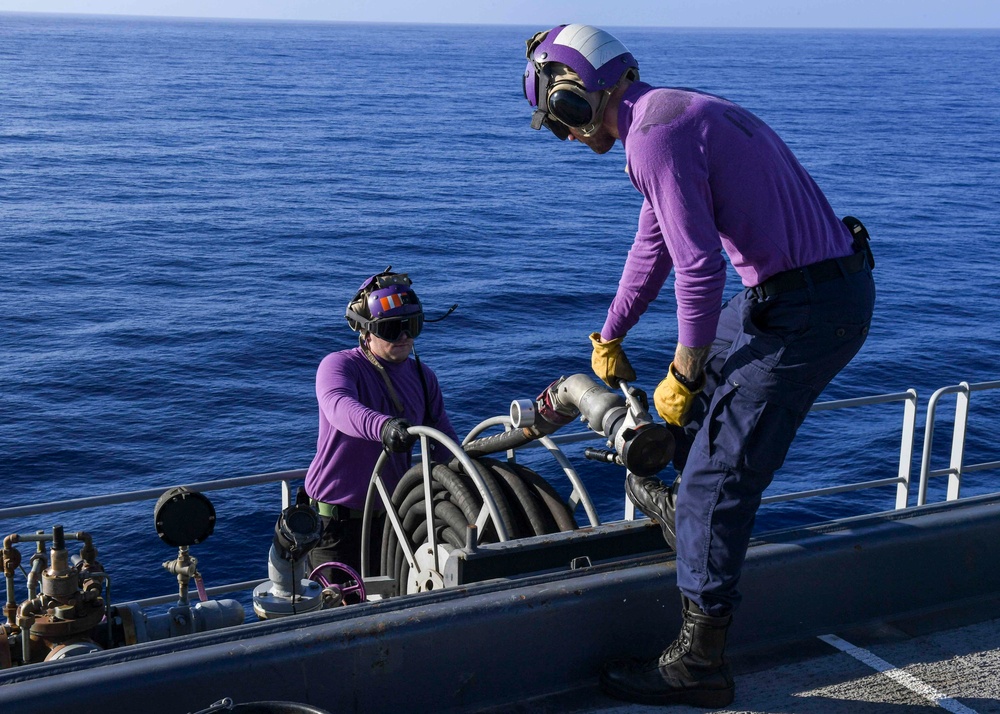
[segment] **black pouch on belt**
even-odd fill
[[[870,246],[870,237],[868,232],[860,220],[852,216],[844,216],[842,221],[848,228],[854,239],[853,245],[855,252],[860,252],[863,250],[866,254],[868,265],[873,270],[875,266],[875,261]]]

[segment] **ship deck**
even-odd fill
[[[975,604],[901,620],[881,622],[824,636],[766,652],[747,650],[732,657],[737,689],[734,702],[724,709],[710,710],[722,714],[893,714],[897,712],[946,711],[955,714],[1000,714],[1000,619],[996,619],[1000,598],[986,598]],[[503,708],[509,714],[646,714],[669,711],[681,714],[709,711],[691,706],[651,706],[625,703],[605,696],[595,685]],[[500,708],[483,711],[498,714]]]

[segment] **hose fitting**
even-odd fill
[[[607,445],[617,451],[615,462],[638,475],[649,476],[661,471],[673,457],[674,438],[665,425],[655,423],[649,414],[645,394],[622,381],[623,395],[615,393],[585,374],[576,374],[554,380],[535,400],[517,400],[512,403],[510,413],[513,430],[475,440],[465,445],[466,452],[474,459],[493,453],[517,448],[556,431],[580,415],[589,428],[607,439]]]

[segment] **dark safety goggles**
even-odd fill
[[[409,316],[397,318],[387,318],[371,321],[367,327],[367,331],[383,340],[390,342],[398,341],[405,331],[411,338],[416,338],[422,330],[424,322],[424,317],[422,312]]]
[[[580,129],[584,135],[591,135],[597,128],[596,124],[610,96],[610,92],[588,92],[582,85],[570,78],[577,75],[563,71],[553,76],[548,67],[536,65],[535,72],[526,72],[522,80],[525,97],[529,97],[527,82],[534,81],[538,105],[532,117],[532,128],[539,129],[544,126],[561,140],[568,138],[570,127]]]
[[[583,128],[593,123],[604,101],[604,92],[597,96],[587,92],[580,86],[570,82],[559,82],[551,88],[547,97],[547,104],[548,112],[556,119],[567,126],[575,128]]]

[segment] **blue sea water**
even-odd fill
[[[307,466],[315,446],[314,370],[324,354],[355,344],[342,310],[362,279],[388,265],[409,273],[430,316],[458,302],[458,311],[420,336],[417,349],[439,375],[453,422],[461,434],[565,374],[590,371],[588,333],[601,326],[631,240],[641,199],[625,177],[620,146],[604,157],[531,129],[520,85],[524,39],[539,28],[200,21],[0,14],[0,504],[8,506]],[[993,31],[764,31],[613,28],[641,62],[643,78],[655,84],[696,87],[734,99],[777,128],[841,213],[860,216],[873,234],[879,304],[868,344],[826,391],[823,400],[917,389],[922,401],[943,385],[1000,379],[998,322],[1000,182],[1000,33]],[[812,415],[771,489],[780,492],[893,476],[898,468],[900,406]],[[163,594],[174,586],[159,564],[174,554],[154,536],[150,503],[103,515],[85,512],[57,518],[68,530],[91,530],[120,598]],[[220,517],[215,536],[195,551],[208,584],[263,574],[277,499],[274,486],[238,500],[213,495]],[[672,279],[626,343],[640,386],[651,391],[668,365],[676,339]],[[764,507],[757,522],[762,530],[894,505],[892,487],[856,495]],[[570,451],[605,521],[622,516],[622,472],[583,460]],[[975,397],[968,460],[995,460],[1000,392]],[[971,474],[962,488],[992,490],[996,476]],[[4,533],[52,528],[53,522],[3,524]]]

